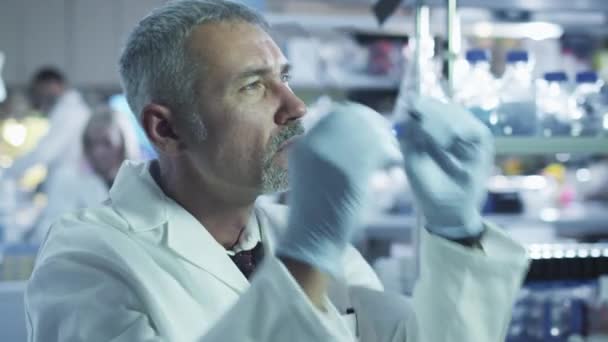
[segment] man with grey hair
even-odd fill
[[[527,265],[524,249],[487,223],[482,223],[476,207],[492,153],[487,132],[468,112],[420,98],[417,109],[426,116],[424,123],[401,140],[406,152],[406,168],[428,224],[422,234],[422,273],[411,303],[398,295],[384,293],[372,269],[348,242],[368,197],[366,186],[373,172],[402,156],[386,122],[373,110],[356,104],[338,106],[304,136],[300,121],[307,108],[289,87],[289,64],[268,33],[269,26],[260,15],[239,3],[222,0],[187,0],[166,4],[142,20],[130,35],[119,64],[127,99],[160,157],[148,163],[124,163],[110,191],[110,198],[100,206],[66,216],[53,225],[42,248],[26,292],[26,311],[30,341],[367,341],[503,341],[511,305]],[[449,151],[460,167],[444,174],[433,158],[449,149],[428,152],[428,138],[452,144]],[[286,189],[288,182],[291,190],[291,209],[255,202],[259,195]],[[440,115],[447,109],[469,126],[457,130]],[[432,193],[439,184],[444,191]]]

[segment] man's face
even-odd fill
[[[38,109],[43,113],[48,114],[48,113],[56,103],[59,98],[64,92],[64,86],[61,82],[57,81],[50,80],[48,81],[41,81],[33,85],[32,99],[34,107]]]
[[[186,140],[186,156],[196,168],[196,172],[208,182],[237,190],[259,193],[283,190],[287,187],[287,145],[290,138],[304,132],[299,120],[306,111],[304,103],[294,95],[288,85],[288,67],[286,59],[269,35],[262,29],[254,25],[242,22],[202,24],[193,31],[189,44],[189,50],[195,61],[200,61],[203,66],[199,76],[197,109],[188,120],[182,120],[182,124],[190,125],[179,131],[188,132]],[[205,130],[201,128],[203,122]]]

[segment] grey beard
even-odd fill
[[[267,149],[264,157],[264,161],[262,173],[262,191],[264,194],[283,191],[287,190],[289,185],[288,178],[288,171],[286,168],[276,165],[272,161],[272,159],[277,152],[281,144],[287,140],[293,137],[304,133],[304,129],[300,121],[295,121],[277,135],[272,138]]]
[[[266,194],[285,191],[288,189],[288,171],[281,167],[274,165],[268,165],[263,169],[262,178],[262,193]]]

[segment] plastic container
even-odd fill
[[[589,71],[576,73],[576,87],[572,95],[573,100],[575,103],[575,107],[572,112],[572,127],[571,134],[574,136],[594,136],[602,133],[607,116],[608,107],[602,98],[601,91],[603,84],[598,78],[597,72]]]
[[[481,49],[471,49],[466,52],[466,59],[467,65],[463,73],[459,78],[457,82],[457,91],[455,95],[455,100],[467,108],[481,121],[485,124],[493,131],[496,129],[497,117],[496,110],[499,104],[498,87],[497,81],[490,71],[490,67],[488,55],[486,51]]]
[[[537,127],[535,97],[535,90],[532,80],[531,69],[527,52],[522,50],[512,50],[507,53],[506,63],[507,62],[505,71],[499,82],[500,104],[497,111],[496,128],[495,134],[509,136],[513,135],[522,136],[536,135]]]
[[[415,96],[420,95],[431,97],[443,101],[447,101],[447,97],[444,89],[442,85],[441,76],[434,53],[435,48],[434,41],[431,37],[422,37],[420,44],[420,64],[417,65],[414,52],[414,48],[404,49],[404,56],[407,62],[405,67],[393,113],[390,119],[394,124],[398,125],[407,120],[408,113],[412,105],[411,101]]]
[[[538,81],[537,88],[537,110],[540,129],[540,134],[545,137],[558,136],[566,136],[570,135],[572,127],[572,116],[573,107],[571,104],[571,94],[566,73],[561,71],[546,73],[542,79]]]

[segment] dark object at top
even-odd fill
[[[488,55],[486,51],[482,49],[471,49],[466,52],[466,60],[470,63],[474,63],[484,61],[488,61]]]
[[[567,81],[567,76],[565,72],[557,71],[559,72],[548,72],[544,74],[544,78],[546,81],[553,82],[562,82]]]
[[[585,72],[580,72],[576,74],[576,82],[579,83],[594,83],[598,81],[598,76],[596,72],[592,71],[583,71]]]
[[[506,57],[507,63],[523,62],[527,62],[528,60],[528,54],[526,51],[522,50],[512,50],[508,52]]]

